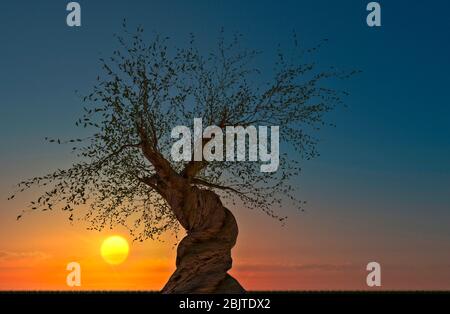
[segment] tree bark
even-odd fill
[[[162,290],[162,293],[245,293],[244,288],[227,272],[232,266],[231,250],[236,243],[238,228],[236,221],[232,213],[223,206],[218,195],[212,191],[200,189],[194,186],[190,186],[180,199],[178,191],[172,194],[171,205],[180,223],[186,229],[187,234],[179,244],[177,250],[176,269]]]

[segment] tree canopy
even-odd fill
[[[230,204],[258,209],[281,221],[285,220],[275,210],[288,202],[301,209],[302,203],[296,196],[297,192],[292,183],[292,178],[300,174],[300,160],[317,156],[314,132],[324,124],[324,114],[343,102],[344,92],[328,87],[329,78],[345,78],[355,72],[342,72],[332,68],[322,71],[315,63],[303,61],[303,55],[314,52],[319,46],[311,49],[302,49],[293,35],[293,52],[286,56],[279,48],[271,69],[257,65],[261,52],[241,47],[242,36],[238,34],[229,39],[221,32],[215,48],[205,53],[200,51],[192,35],[183,46],[173,46],[169,38],[156,35],[147,40],[143,28],[139,27],[131,33],[125,27],[122,35],[116,35],[119,46],[108,59],[100,59],[102,70],[91,93],[82,98],[85,113],[76,122],[77,127],[92,129],[92,135],[87,138],[64,141],[59,139],[46,139],[52,143],[71,143],[78,159],[68,169],[58,169],[51,173],[19,182],[19,192],[39,185],[46,191],[30,204],[30,210],[50,210],[58,208],[71,212],[81,207],[89,208],[84,215],[93,229],[100,229],[110,225],[121,224],[127,227],[136,239],[156,238],[166,231],[178,229],[177,220],[160,191],[157,182],[162,173],[158,169],[172,171],[185,178],[193,185],[214,191]],[[170,130],[177,125],[191,125],[194,118],[202,118],[205,124],[218,126],[279,125],[282,150],[279,170],[274,173],[261,173],[258,162],[210,162],[204,161],[176,162],[170,159],[170,148],[174,141],[170,136]]]

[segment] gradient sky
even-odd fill
[[[118,233],[126,236],[125,230],[86,231],[83,225],[71,225],[63,213],[38,213],[27,215],[19,223],[15,219],[32,195],[22,195],[12,201],[5,201],[18,181],[69,165],[72,158],[68,148],[45,144],[45,136],[73,137],[79,134],[73,123],[81,112],[81,104],[74,90],[88,91],[99,71],[98,57],[109,55],[116,46],[112,33],[120,31],[121,20],[126,17],[130,25],[142,24],[148,32],[157,32],[171,37],[175,43],[186,38],[190,32],[196,34],[200,44],[207,47],[215,40],[221,27],[230,32],[239,31],[244,35],[248,46],[272,53],[278,44],[287,45],[294,28],[304,46],[313,46],[326,37],[329,41],[315,58],[320,65],[362,70],[361,74],[338,84],[352,94],[347,99],[348,108],[340,108],[327,117],[338,126],[320,132],[320,157],[303,164],[303,173],[298,180],[299,195],[308,202],[306,213],[300,213],[290,208],[281,208],[280,213],[290,216],[285,227],[261,213],[241,208],[232,209],[237,217],[240,233],[237,245],[233,251],[234,265],[232,272],[247,289],[365,289],[366,263],[376,261],[382,265],[382,289],[450,289],[450,97],[448,91],[450,67],[450,3],[446,1],[382,1],[382,28],[368,28],[365,22],[367,1],[79,1],[82,7],[82,28],[69,28],[65,23],[67,1],[55,1],[1,1],[0,10],[0,289],[65,289],[66,264],[72,260],[82,263],[82,289],[160,289],[174,268],[175,252],[172,238],[163,243],[148,241],[141,244],[132,244],[130,258],[123,264],[113,268],[103,262],[99,254],[100,243],[107,235]],[[271,65],[269,57],[263,64]]]

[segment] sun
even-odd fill
[[[102,244],[100,249],[101,255],[106,262],[112,265],[116,265],[120,264],[125,261],[128,255],[129,251],[129,246],[127,240],[121,236],[115,235],[116,236],[111,236],[105,239]]]

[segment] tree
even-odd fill
[[[143,41],[143,29],[139,26],[135,32],[124,31],[124,36],[116,36],[121,47],[108,59],[100,59],[104,71],[91,93],[82,99],[86,105],[83,116],[76,122],[77,126],[94,130],[91,137],[66,141],[46,139],[51,142],[73,144],[78,159],[69,169],[60,169],[41,177],[36,177],[19,183],[19,191],[38,186],[44,186],[43,194],[30,204],[30,210],[49,210],[59,207],[69,213],[84,206],[89,208],[84,216],[94,230],[117,224],[126,226],[135,239],[142,241],[148,238],[156,238],[166,231],[176,230],[180,224],[186,232],[177,249],[176,270],[163,289],[162,293],[197,293],[244,292],[242,286],[226,272],[232,267],[231,250],[237,240],[238,228],[234,216],[224,205],[222,200],[230,204],[256,208],[281,221],[286,218],[277,215],[274,208],[289,201],[300,209],[302,202],[296,199],[291,179],[300,173],[299,157],[308,159],[316,155],[315,140],[311,133],[324,124],[323,115],[341,102],[344,93],[325,87],[328,78],[349,76],[333,69],[318,71],[313,63],[302,62],[299,53],[287,58],[279,48],[273,70],[262,71],[255,66],[259,52],[240,47],[240,34],[227,41],[222,31],[216,48],[208,54],[202,54],[196,47],[194,36],[183,48],[168,49],[169,38],[154,36],[150,42]],[[201,118],[210,125],[225,126],[276,125],[280,127],[280,137],[291,154],[283,153],[280,157],[281,168],[275,173],[261,173],[257,162],[184,161],[176,162],[170,158],[171,137],[170,130],[177,125],[191,125],[194,118]],[[294,35],[295,51],[299,49]],[[206,145],[210,139],[204,139],[201,145]],[[312,52],[314,48],[300,53]]]

